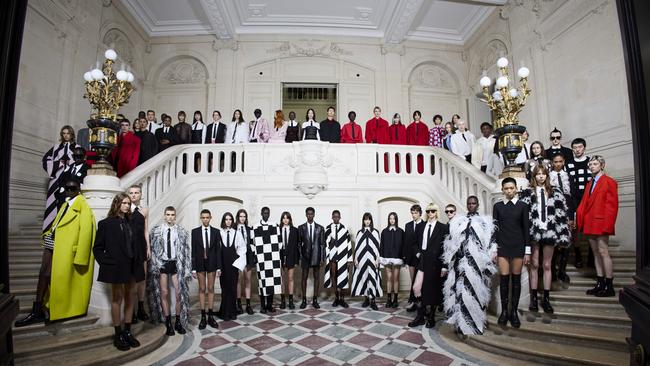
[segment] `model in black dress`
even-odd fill
[[[192,257],[192,271],[193,277],[198,279],[199,285],[199,301],[201,312],[201,318],[199,324],[199,329],[205,329],[207,324],[214,328],[218,328],[218,325],[213,316],[214,300],[214,288],[215,276],[221,276],[222,261],[221,254],[222,248],[221,241],[221,237],[217,229],[210,225],[211,218],[211,213],[208,209],[203,209],[200,214],[201,226],[192,230],[191,235]],[[207,313],[207,320],[206,317],[206,291],[208,296]]]
[[[293,294],[294,292],[294,270],[296,265],[298,265],[300,256],[298,245],[298,238],[299,234],[297,228],[293,226],[291,214],[285,211],[281,214],[280,227],[282,242],[281,256],[282,262],[282,275],[283,273],[282,283],[286,284],[286,288],[281,295],[280,309],[285,309],[287,305],[285,294],[288,294],[288,309],[295,309]]]
[[[300,141],[300,124],[295,120],[296,116],[295,112],[291,111],[289,114],[289,120],[285,138],[285,142],[290,143],[296,141]]]
[[[138,185],[132,185],[127,192],[131,200],[131,217],[130,222],[133,235],[134,244],[136,248],[137,258],[137,262],[142,264],[142,276],[143,280],[136,283],[137,307],[137,312],[134,308],[133,324],[137,323],[138,319],[144,321],[149,320],[149,317],[145,310],[144,302],[146,298],[146,272],[147,262],[151,254],[149,242],[149,232],[147,220],[148,216],[148,209],[141,206],[142,188]]]
[[[425,223],[421,218],[422,214],[422,209],[420,205],[416,204],[411,206],[410,210],[413,221],[408,222],[405,226],[405,239],[403,251],[405,263],[408,267],[410,276],[411,285],[413,284],[419,260],[416,255],[421,242]],[[409,297],[407,311],[412,312],[416,310],[415,303],[415,297],[411,286],[410,294]]]
[[[236,304],[239,272],[244,269],[245,265],[246,245],[240,233],[233,227],[234,223],[234,217],[230,212],[226,212],[222,217],[220,228],[221,242],[223,243],[222,252],[222,262],[223,266],[220,278],[220,283],[222,292],[220,308],[217,314],[220,318],[226,321],[236,319],[238,314],[237,303]]]
[[[246,265],[240,276],[237,288],[237,309],[239,314],[243,313],[241,294],[242,281],[244,286],[244,292],[246,299],[246,313],[250,315],[254,313],[250,304],[252,269],[256,267],[252,236],[252,228],[248,224],[248,215],[246,209],[241,209],[237,211],[235,228],[242,237],[246,246]]]
[[[93,254],[100,266],[98,277],[98,281],[112,284],[112,295],[111,314],[115,332],[113,344],[118,349],[124,351],[128,350],[132,347],[139,347],[140,343],[135,338],[130,331],[133,312],[133,291],[136,281],[142,281],[144,277],[142,263],[136,261],[137,254],[129,221],[131,202],[130,198],[122,192],[114,197],[106,219],[99,221],[93,250]],[[122,303],[124,303],[124,315],[122,319]],[[121,328],[124,321],[124,329]]]
[[[387,297],[386,308],[398,308],[399,275],[401,267],[404,263],[404,256],[403,251],[405,234],[403,230],[398,227],[398,216],[394,211],[388,214],[388,225],[381,233],[379,250],[380,254],[380,264],[386,268],[387,284]]]
[[[509,319],[513,327],[519,328],[521,324],[517,313],[521,287],[521,270],[524,264],[529,264],[531,249],[530,244],[529,221],[529,205],[520,200],[516,196],[517,185],[515,178],[505,178],[502,183],[503,200],[496,203],[493,208],[493,218],[498,229],[495,234],[498,247],[497,251],[500,276],[501,313],[498,319],[499,325],[506,325]],[[512,278],[512,294],[511,309],[508,313],[509,283]]]

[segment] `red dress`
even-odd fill
[[[123,134],[118,137],[118,144],[113,153],[113,160],[116,164],[117,176],[122,177],[132,170],[137,166],[139,157],[140,149],[141,139],[132,132],[130,131],[124,134]]]
[[[406,128],[407,141],[407,145],[424,146],[429,146],[429,130],[426,124],[422,122],[413,122]],[[424,157],[418,154],[417,159],[417,170],[421,175],[424,171]],[[409,164],[407,164],[407,171],[410,170]]]
[[[366,143],[371,143],[388,144],[390,141],[388,132],[389,126],[387,121],[382,118],[376,118],[374,117],[366,122],[365,135],[365,139]]]
[[[576,212],[578,229],[583,233],[587,235],[614,235],[618,208],[618,203],[617,182],[613,179],[606,175],[601,175],[597,182],[593,192],[589,193],[594,182],[593,178],[586,186],[584,194]]]
[[[356,123],[350,121],[342,127],[341,134],[341,143],[363,143],[363,133],[360,125]]]

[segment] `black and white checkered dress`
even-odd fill
[[[280,252],[281,246],[281,236],[279,226],[262,222],[253,230],[253,240],[255,251],[256,264],[257,268],[258,284],[260,295],[267,296],[281,293],[282,289],[281,272],[281,256]]]

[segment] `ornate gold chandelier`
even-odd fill
[[[521,168],[515,164],[515,159],[525,146],[521,134],[526,131],[525,126],[519,124],[519,114],[524,106],[531,91],[528,87],[528,77],[530,72],[528,68],[522,66],[517,73],[520,80],[519,88],[510,85],[507,58],[502,57],[497,60],[499,74],[495,83],[495,92],[489,93],[493,81],[485,73],[480,82],[485,98],[481,99],[493,112],[496,118],[494,123],[496,136],[499,144],[499,150],[506,159],[507,163],[500,177],[521,177],[525,176]]]

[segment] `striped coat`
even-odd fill
[[[47,173],[49,178],[45,209],[43,220],[43,225],[42,229],[43,233],[47,232],[51,225],[57,215],[58,205],[63,202],[57,202],[56,193],[66,183],[61,180],[64,171],[67,166],[74,163],[73,158],[73,151],[77,144],[73,141],[66,146],[65,142],[54,146],[46,152],[42,159],[42,164],[43,168]]]
[[[383,296],[383,292],[381,286],[381,273],[378,266],[379,254],[380,234],[376,229],[366,230],[361,229],[357,234],[356,239],[356,246],[354,256],[356,267],[353,277],[352,288],[352,296],[367,296],[374,298]]]
[[[332,223],[326,227],[325,235],[326,245],[326,255],[327,259],[326,268],[324,276],[324,287],[327,288],[335,287],[339,289],[346,289],[349,287],[348,274],[348,262],[352,260],[350,256],[351,250],[350,234],[346,227],[342,224],[336,224]],[[331,266],[333,262],[336,267],[336,282],[332,281],[331,274]]]

